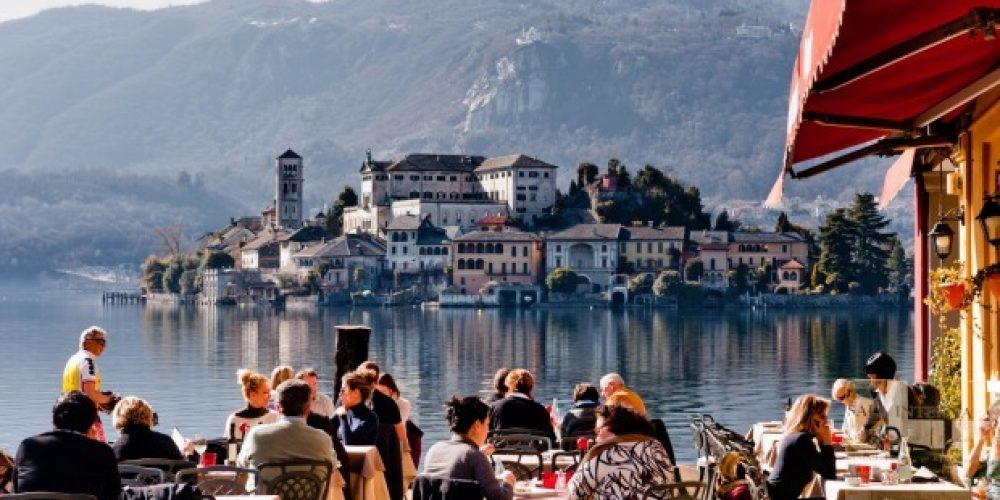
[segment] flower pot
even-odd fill
[[[986,286],[990,293],[994,299],[1000,300],[1000,273],[995,274],[991,274],[986,277]]]
[[[966,285],[964,282],[958,281],[960,282],[951,282],[942,284],[940,287],[946,304],[950,309],[955,310],[960,308],[964,300]]]

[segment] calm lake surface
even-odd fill
[[[447,435],[440,403],[453,393],[489,395],[490,377],[499,366],[526,367],[536,375],[536,399],[546,404],[558,397],[563,411],[569,406],[573,385],[584,380],[596,384],[602,373],[617,371],[642,395],[651,414],[666,420],[680,462],[693,462],[694,453],[687,424],[692,413],[709,413],[721,422],[743,433],[753,422],[781,418],[786,399],[809,391],[828,397],[832,381],[841,376],[862,377],[864,361],[870,353],[882,349],[894,354],[900,366],[899,378],[912,379],[913,355],[911,317],[909,311],[844,310],[790,311],[705,311],[513,310],[329,309],[275,313],[265,310],[229,308],[207,309],[128,305],[102,306],[99,293],[0,290],[0,446],[13,453],[22,438],[49,429],[51,404],[59,394],[64,363],[76,349],[79,331],[93,323],[109,331],[108,348],[99,361],[106,389],[147,399],[159,414],[161,432],[177,427],[186,435],[221,436],[226,416],[243,404],[234,371],[245,366],[269,374],[274,365],[313,366],[320,372],[323,390],[332,394],[335,324],[366,324],[372,327],[370,357],[395,376],[405,397],[413,404],[414,419],[426,432],[424,448]],[[843,408],[836,404],[833,415],[839,424]]]

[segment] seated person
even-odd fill
[[[618,405],[603,405],[596,411],[596,444],[588,451],[568,485],[569,499],[582,499],[638,498],[649,485],[669,483],[673,480],[673,466],[664,447],[654,436],[654,429],[649,421],[629,407]]]
[[[351,372],[343,376],[340,397],[341,406],[336,409],[334,417],[337,421],[337,436],[344,445],[362,445],[375,446],[378,436],[379,421],[375,413],[364,404],[371,395],[374,386],[367,383],[367,378],[356,372]]]
[[[175,443],[170,436],[151,430],[154,423],[153,411],[146,401],[137,397],[125,397],[115,407],[112,414],[114,427],[120,435],[113,445],[113,450],[118,461],[150,458],[157,458],[179,460],[183,458]]]
[[[454,396],[446,404],[446,419],[453,436],[450,440],[437,442],[428,451],[424,463],[424,474],[431,477],[445,479],[474,480],[479,484],[482,496],[489,500],[509,500],[513,498],[514,475],[509,471],[505,471],[501,481],[497,479],[488,457],[480,449],[484,447],[488,431],[487,419],[490,408],[478,398],[473,396],[461,398]]]
[[[52,410],[52,420],[55,430],[25,439],[19,446],[15,461],[14,492],[19,493],[39,491],[87,494],[102,500],[116,500],[121,490],[121,481],[115,455],[110,446],[97,439],[92,428],[98,416],[97,407],[93,400],[83,393],[75,390],[66,393],[59,397]]]
[[[272,370],[269,382],[270,392],[270,399],[268,403],[268,409],[272,410],[276,409],[277,396],[276,389],[278,385],[285,381],[294,377],[295,373],[292,367],[285,365],[279,365]]]
[[[854,383],[847,379],[836,379],[832,389],[832,397],[845,405],[845,415],[842,430],[849,440],[861,442],[867,441],[867,434],[865,425],[873,411],[873,400],[857,394]]]
[[[560,431],[563,438],[575,436],[594,434],[596,418],[596,410],[599,405],[599,394],[597,388],[588,383],[576,384],[574,391],[574,405],[564,416],[560,425]]]
[[[334,469],[338,466],[331,439],[325,432],[306,425],[305,418],[309,414],[312,397],[311,389],[306,383],[296,379],[290,379],[279,385],[276,391],[278,396],[277,407],[282,416],[279,422],[254,426],[247,434],[237,460],[237,466],[247,468],[259,468],[261,464],[291,462],[299,460],[312,460],[329,462]],[[265,470],[265,474],[280,472]],[[329,477],[322,477],[322,481],[327,481]],[[265,481],[271,478],[261,476]]]
[[[803,395],[798,398],[790,411],[785,424],[785,433],[779,445],[776,463],[766,483],[768,493],[771,500],[790,500],[799,498],[803,490],[813,479],[816,472],[826,479],[834,479],[836,475],[836,467],[834,451],[832,445],[832,435],[828,421],[829,402],[814,395]]]
[[[989,416],[984,416],[977,427],[977,435],[974,445],[967,458],[963,470],[963,475],[969,482],[967,486],[971,486],[977,480],[981,478],[987,478],[990,485],[987,492],[989,498],[998,498],[1000,494],[1000,440],[996,436],[997,421],[993,420]],[[993,446],[989,446],[988,454],[985,462],[981,457],[983,448],[991,441]]]
[[[605,404],[610,405],[623,405],[631,408],[642,416],[648,415],[642,398],[636,393],[627,387],[622,377],[617,373],[608,373],[601,378],[599,382],[601,392],[606,398]]]
[[[308,384],[313,390],[312,414],[316,414],[331,418],[335,409],[334,403],[331,398],[320,391],[318,385],[318,376],[316,370],[312,368],[305,368],[296,373],[296,378],[302,380]]]
[[[237,439],[242,439],[246,436],[244,429],[248,430],[255,425],[267,423],[276,423],[280,416],[267,408],[271,398],[271,393],[267,378],[262,375],[246,369],[237,370],[238,381],[242,388],[243,397],[246,402],[246,407],[230,415],[227,419],[224,431],[224,437],[228,439],[232,431]]]
[[[865,428],[872,429],[881,419],[886,425],[896,428],[905,436],[907,431],[909,392],[907,384],[895,379],[897,364],[891,356],[883,352],[877,352],[868,359],[865,366],[865,372],[875,391],[874,405],[876,409]]]
[[[556,438],[549,413],[541,404],[533,400],[531,395],[534,387],[534,376],[526,369],[515,369],[508,374],[506,382],[509,392],[504,398],[494,403],[490,411],[490,430],[499,430],[515,428],[535,431],[549,438],[552,443],[556,443]]]

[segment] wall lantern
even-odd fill
[[[951,253],[951,249],[954,238],[954,233],[949,224],[941,217],[928,234],[931,238],[935,252],[942,261],[949,257]]]
[[[995,248],[1000,247],[1000,202],[998,202],[999,195],[993,195],[985,198],[982,208],[975,219],[981,224],[984,238]]]

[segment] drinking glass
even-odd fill
[[[199,434],[195,434],[193,442],[194,446],[194,450],[198,453],[199,456],[204,455],[207,449],[207,440],[203,436]]]

